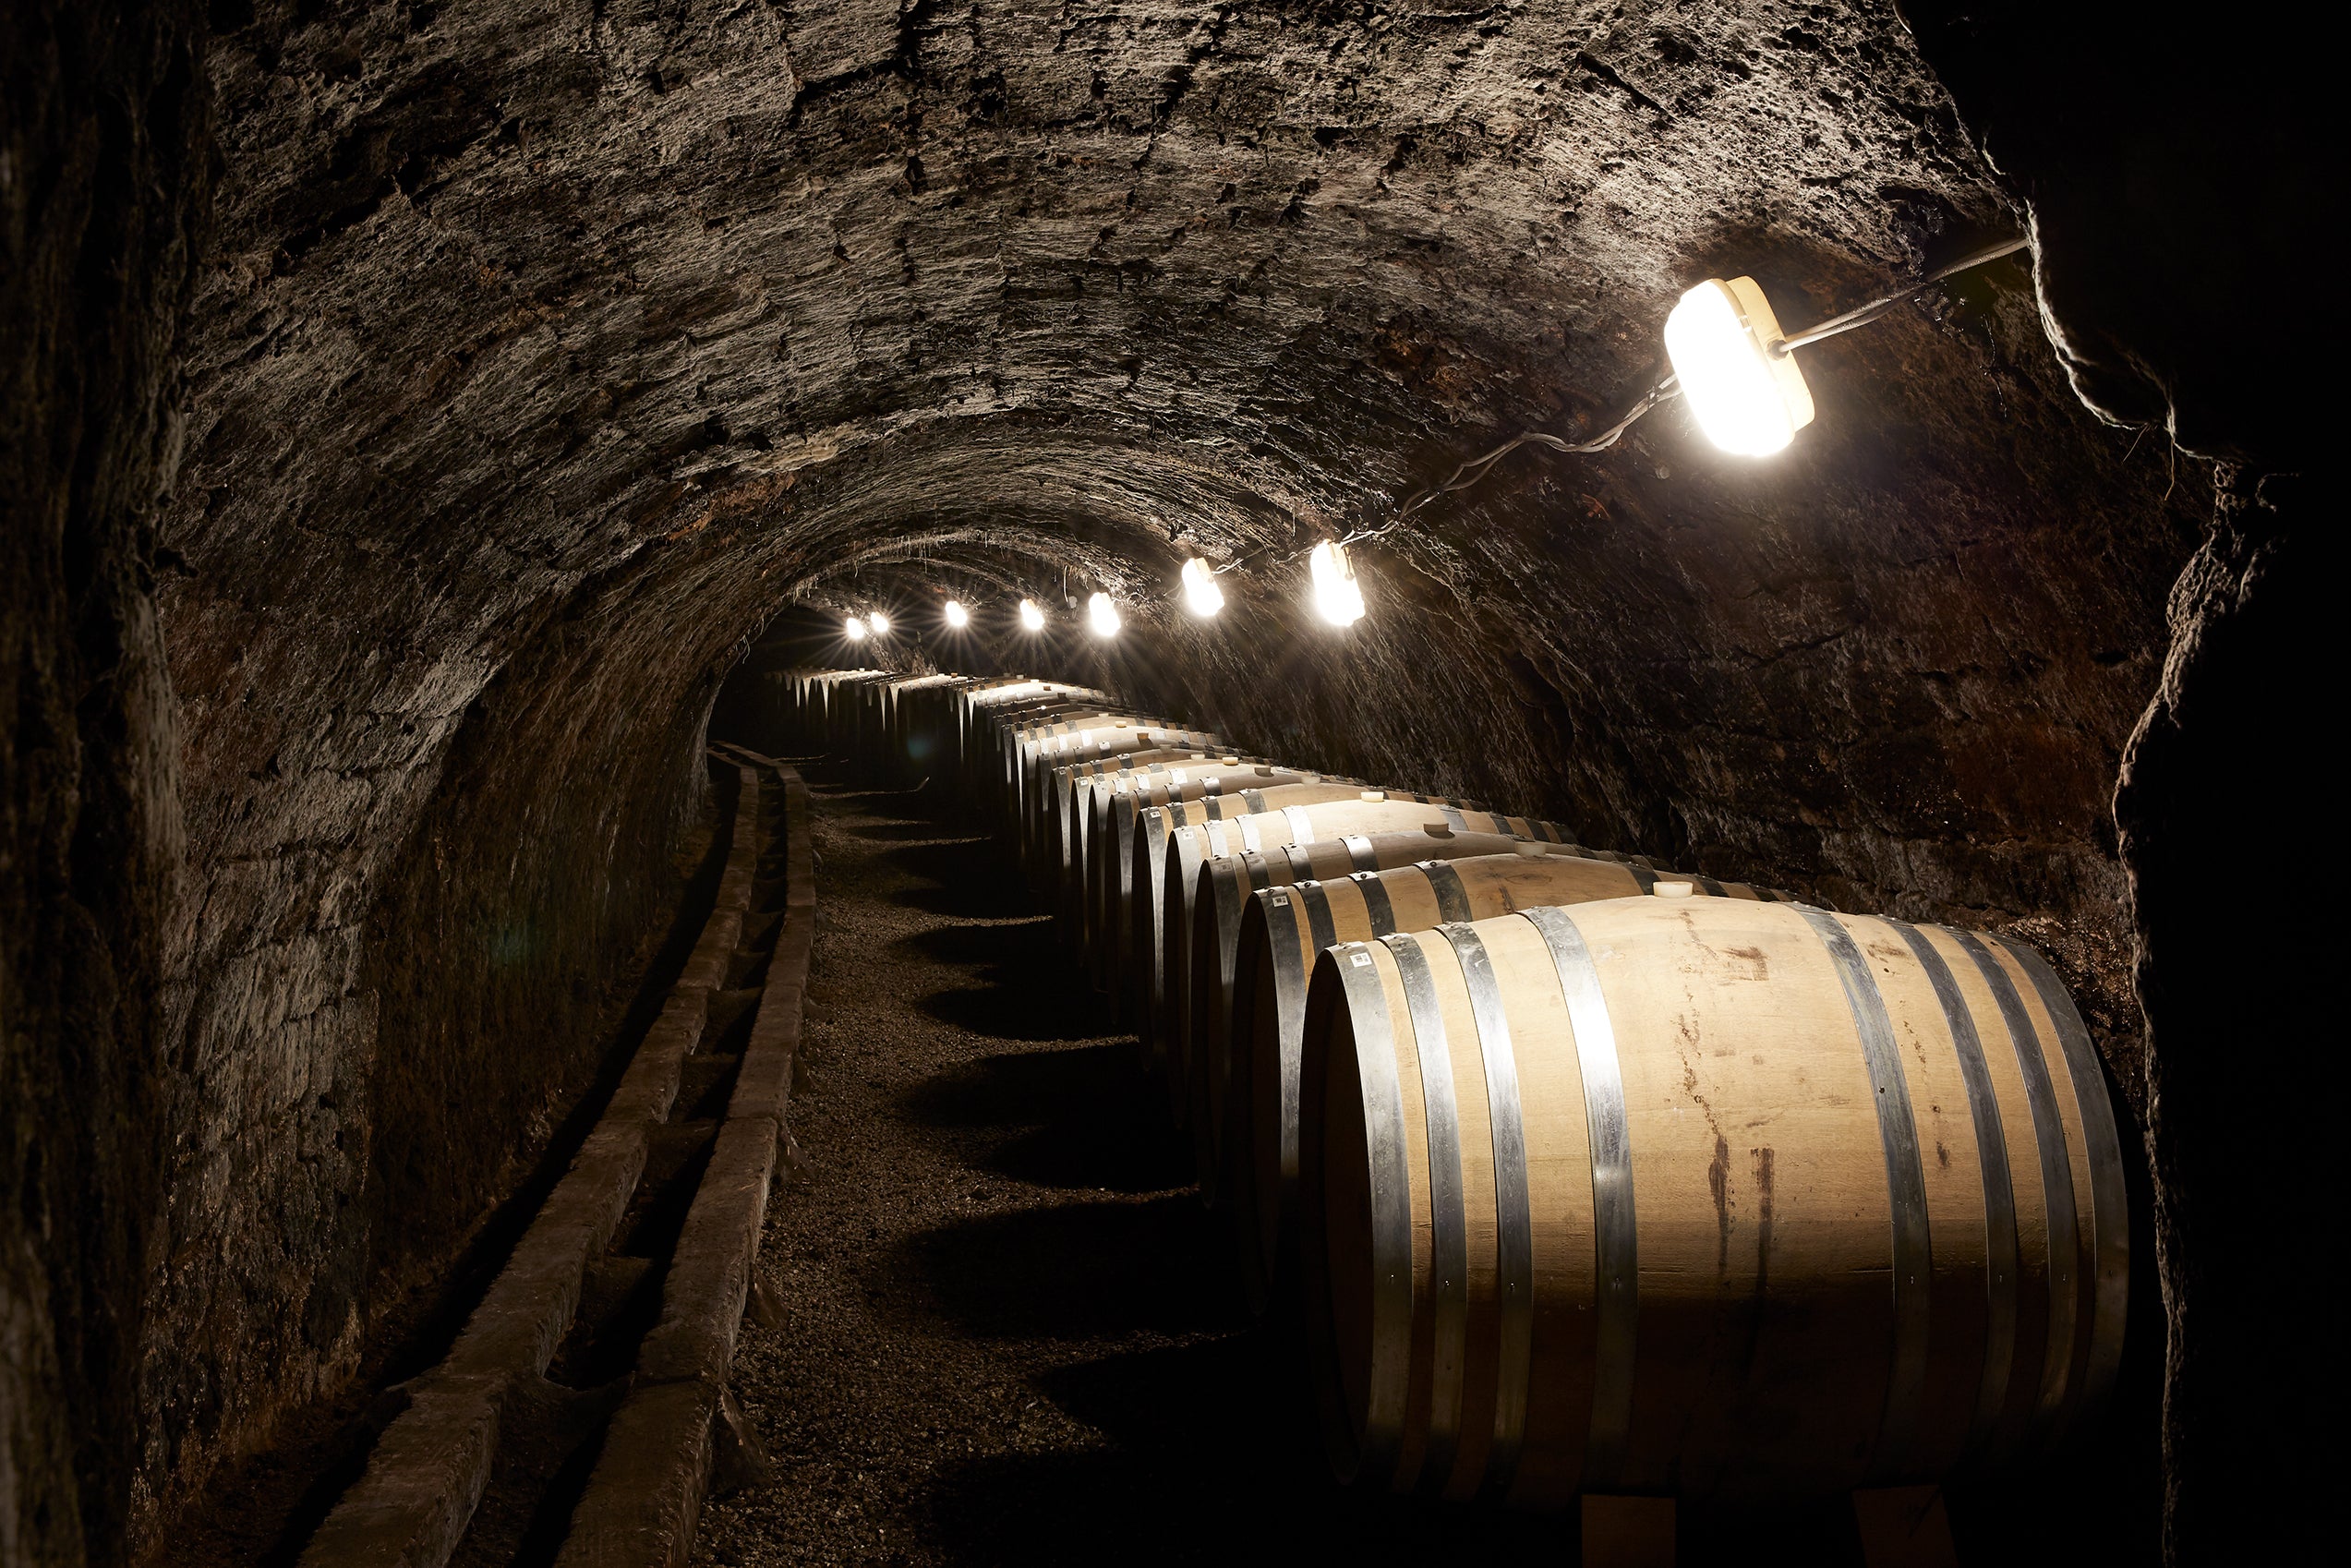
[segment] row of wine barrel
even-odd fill
[[[2039,954],[2002,936],[1814,909],[1775,892],[1580,846],[1564,826],[1241,754],[1214,735],[1085,689],[1030,679],[907,678],[872,670],[790,672],[778,695],[801,743],[854,758],[898,781],[947,780],[1007,836],[1091,983],[1139,1034],[1144,1068],[1195,1149],[1202,1194],[1232,1214],[1252,1297],[1302,1313],[1335,1469],[1398,1489],[1553,1506],[1596,1491],[1773,1502],[1916,1480],[2047,1451],[2106,1395],[2120,1357],[2129,1260],[2120,1144],[2101,1068],[2073,1002]]]

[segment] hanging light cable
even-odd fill
[[[1345,561],[1344,547],[1390,534],[1441,497],[1477,483],[1501,459],[1529,444],[1573,455],[1593,455],[1614,446],[1631,427],[1664,402],[1687,394],[1701,429],[1723,450],[1762,456],[1783,449],[1814,416],[1810,392],[1790,356],[1795,349],[1868,324],[1931,285],[2029,247],[2030,240],[2019,236],[1978,249],[1893,292],[1791,334],[1781,332],[1770,303],[1752,278],[1709,279],[1684,293],[1669,317],[1663,333],[1670,369],[1609,427],[1580,441],[1530,428],[1455,466],[1445,478],[1412,493],[1388,520],[1312,546],[1316,606],[1333,625],[1350,624],[1364,613],[1361,591]],[[1214,569],[1195,559],[1183,568],[1187,604],[1198,615],[1207,597],[1194,597],[1195,567],[1221,607],[1223,597],[1212,579],[1260,561],[1295,561],[1300,551],[1276,555],[1271,547],[1235,557]],[[1042,615],[1031,623],[1032,604],[1022,600],[1022,621],[1033,631],[1042,627]]]
[[[1411,495],[1389,522],[1349,533],[1344,542],[1352,543],[1390,533],[1416,513],[1441,497],[1478,482],[1496,462],[1525,446],[1538,445],[1564,454],[1593,454],[1613,446],[1625,431],[1656,406],[1684,392],[1677,365],[1610,427],[1584,441],[1573,441],[1537,430],[1523,431],[1483,454],[1461,463],[1443,479]],[[1958,274],[2025,249],[2031,241],[2019,236],[1980,249],[1930,272],[1908,285],[1766,345],[1774,359],[1782,359],[1793,350],[1872,322],[1923,290]],[[1691,293],[1732,286],[1710,279]],[[1754,297],[1763,299],[1759,287]]]

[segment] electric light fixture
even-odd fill
[[[970,613],[958,600],[949,598],[944,605],[943,612],[946,624],[950,630],[963,630],[969,625]]]
[[[1343,546],[1335,540],[1326,540],[1316,545],[1309,558],[1314,607],[1322,619],[1333,626],[1348,626],[1365,615],[1365,600]]]
[[[844,623],[844,633],[850,641],[856,642],[863,640],[867,633],[867,623],[859,617],[853,615],[847,618]]]
[[[1122,628],[1123,622],[1115,606],[1106,593],[1098,591],[1091,595],[1088,603],[1088,617],[1091,629],[1098,636],[1105,638],[1116,635]]]
[[[1360,541],[1392,534],[1440,498],[1475,484],[1512,452],[1535,445],[1564,454],[1593,455],[1610,449],[1646,415],[1674,397],[1687,397],[1702,432],[1726,452],[1760,457],[1784,451],[1816,412],[1808,388],[1792,351],[1873,322],[1935,283],[2030,247],[2028,239],[2014,236],[1965,255],[1882,296],[1790,334],[1782,330],[1767,298],[1753,277],[1708,280],[1683,294],[1665,322],[1663,336],[1672,370],[1606,427],[1579,440],[1526,428],[1483,453],[1459,462],[1447,476],[1407,497],[1384,522],[1354,530],[1346,537]],[[1364,597],[1340,542],[1325,541],[1312,550],[1313,603],[1319,615],[1334,626],[1350,625],[1365,614]],[[1217,613],[1224,598],[1205,561],[1194,558],[1183,566],[1183,591],[1188,609],[1202,618]],[[1041,612],[1023,600],[1022,623],[1036,631],[1043,626]],[[1226,571],[1269,553],[1261,550],[1227,563]]]
[[[1019,621],[1023,629],[1031,633],[1041,632],[1045,626],[1045,617],[1041,608],[1031,599],[1024,597],[1019,605]]]
[[[1665,345],[1681,390],[1702,432],[1719,448],[1733,454],[1760,457],[1782,452],[1815,415],[1813,399],[1768,301],[1752,277],[1709,279],[1686,292],[1669,316],[1664,330]]]
[[[867,615],[867,622],[873,633],[877,635],[886,635],[890,630],[890,621],[886,614],[879,610],[874,610]]]
[[[1205,559],[1194,558],[1187,561],[1182,570],[1182,588],[1186,609],[1196,617],[1208,619],[1215,617],[1224,605],[1224,595],[1216,582],[1213,572]]]

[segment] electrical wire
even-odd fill
[[[1537,444],[1568,454],[1595,453],[1612,446],[1631,426],[1658,404],[1680,394],[1675,378],[1670,373],[1607,429],[1585,442],[1571,442],[1544,431],[1525,430],[1485,453],[1460,464],[1446,479],[1417,492],[1401,506],[1395,517],[1380,525],[1351,530],[1338,540],[1342,547],[1385,535],[1398,527],[1417,511],[1443,495],[1477,483],[1495,463],[1525,445]],[[1271,547],[1241,555],[1213,569],[1212,575],[1223,575],[1272,553]],[[1289,563],[1311,552],[1313,545],[1279,557],[1277,563]]]
[[[1925,289],[1950,277],[2026,248],[2030,239],[2019,236],[1982,249],[1934,271],[1893,294],[1876,299],[1785,338],[1776,348],[1782,355],[1800,347],[1851,330],[1871,321]]]
[[[1342,547],[1384,536],[1402,526],[1414,513],[1441,497],[1477,483],[1501,459],[1526,445],[1537,445],[1566,455],[1596,454],[1614,445],[1631,426],[1663,403],[1681,394],[1676,378],[1670,373],[1608,428],[1584,441],[1572,441],[1541,430],[1525,430],[1481,455],[1463,462],[1444,479],[1415,492],[1400,505],[1395,515],[1384,523],[1350,531],[1338,540]],[[1780,355],[1865,325],[1926,289],[1951,277],[2028,247],[2029,238],[2017,237],[1974,251],[1897,290],[1784,338],[1771,347]],[[1271,552],[1262,550],[1248,553],[1214,569],[1219,576]],[[1285,563],[1309,552],[1312,547],[1279,558]]]
[[[1383,524],[1352,531],[1341,539],[1342,546],[1388,534],[1403,525],[1413,513],[1443,495],[1476,483],[1500,460],[1526,444],[1539,445],[1564,454],[1594,454],[1612,447],[1631,426],[1661,404],[1680,395],[1677,378],[1670,373],[1613,424],[1588,440],[1573,442],[1540,430],[1525,430],[1484,454],[1462,464],[1444,480],[1417,491],[1400,507],[1395,516]]]

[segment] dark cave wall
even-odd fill
[[[2191,546],[2207,487],[2122,434],[2108,438],[2068,394],[2039,334],[2027,274],[2009,265],[1951,298],[1807,356],[1822,415],[1788,455],[1766,465],[1715,455],[1671,404],[1601,460],[1526,455],[1404,532],[1356,549],[1371,614],[1345,633],[1321,626],[1306,608],[1304,562],[1269,563],[1223,579],[1234,600],[1212,625],[1194,621],[1169,602],[1178,554],[1163,542],[1134,540],[1104,577],[1126,595],[1128,631],[1107,656],[1068,610],[1041,648],[1012,633],[989,642],[993,658],[1112,683],[1146,707],[1218,726],[1238,745],[1351,774],[1494,802],[1572,823],[1594,845],[1644,851],[1709,874],[1788,887],[1837,906],[2009,928],[2050,951],[2080,995],[2128,1090],[2139,1075],[2127,902],[2108,813],[2114,777],[2164,655],[2163,597]],[[898,602],[905,634],[934,623],[935,585],[958,570],[951,542],[935,556],[824,582],[840,606]],[[1020,589],[976,580],[965,596],[1006,626]],[[1051,568],[1029,572],[1029,592],[1057,605],[1062,586]],[[865,663],[877,650],[836,644],[809,657]],[[1282,521],[1273,533],[1282,554],[1314,537]],[[943,668],[969,667],[944,637],[929,652]]]
[[[2259,1494],[2310,1500],[2332,1496],[2334,1414],[2350,1381],[2339,1336],[2299,1327],[2333,1321],[2341,1312],[2324,1271],[2280,1270],[2274,1260],[2304,1248],[2339,1164],[2327,1121],[2351,1087],[2336,1043],[2344,1031],[2324,981],[2339,969],[2339,945],[2321,923],[2292,914],[2277,921],[2234,886],[2203,840],[2271,825],[2326,820],[2340,809],[2343,789],[2330,767],[2313,765],[2307,736],[2314,694],[2339,691],[2344,655],[2328,629],[2346,568],[2341,489],[2316,463],[2311,473],[2227,471],[2211,530],[2171,597],[2174,640],[2159,693],[2130,742],[2116,801],[2138,938],[2136,977],[2151,1043],[2147,1088],[2156,1195],[2156,1237],[2169,1333],[2164,1425],[2166,1549],[2177,1562],[2313,1560],[2331,1550],[2332,1522],[2318,1505],[2297,1502],[2249,1518],[2243,1500]],[[2261,1081],[2274,1073],[2292,1086],[2281,1096]]]
[[[714,821],[700,741],[711,696],[708,665],[614,657],[615,605],[639,584],[602,583],[482,697],[453,750],[436,802],[370,914],[364,986],[382,998],[378,1048],[403,1053],[397,1069],[379,1071],[366,1189],[369,1285],[411,1279],[432,1267],[502,1193],[594,1070],[610,1020],[636,983],[645,938],[664,933],[690,873],[674,856],[696,820]],[[690,641],[695,594],[684,586],[653,617],[657,648]],[[512,769],[508,747],[520,744],[537,759],[528,769]],[[510,1152],[505,1171],[485,1154]]]
[[[2064,299],[2007,265],[1804,355],[1821,418],[1775,464],[1717,458],[1670,406],[1596,460],[1526,454],[1361,554],[1372,619],[1336,637],[1306,621],[1299,563],[1243,570],[1216,627],[1179,621],[1164,602],[1181,553],[1287,552],[1365,521],[1521,424],[1589,428],[1646,384],[1673,295],[1708,272],[1754,271],[1792,324],[1849,306],[2016,223],[2010,198],[1887,5],[1545,5],[1497,12],[1153,4],[1077,17],[1015,0],[928,6],[214,6],[223,196],[187,326],[187,452],[163,518],[161,629],[140,620],[139,509],[172,470],[166,348],[207,164],[136,179],[161,235],[101,233],[93,253],[162,259],[10,290],[8,355],[46,442],[92,455],[10,479],[63,547],[12,555],[9,638],[45,729],[10,730],[10,938],[78,901],[121,973],[163,976],[161,1010],[87,1032],[168,1067],[154,1083],[6,1035],[10,1071],[130,1140],[120,1162],[20,1118],[6,1171],[35,1143],[124,1178],[78,1240],[24,1243],[139,1354],[98,1358],[81,1441],[101,1532],[132,1493],[145,1547],[213,1470],[345,1373],[384,1311],[444,1262],[593,1061],[614,983],[669,895],[715,684],[760,626],[797,596],[922,592],[947,577],[1116,591],[1134,630],[1100,669],[1140,701],[1220,725],[1242,745],[1559,816],[1602,842],[1859,907],[2016,929],[2060,961],[2127,1090],[2140,1081],[2128,894],[2106,801],[2164,660],[2165,594],[2213,506],[2201,472],[2085,415],[2042,332]],[[166,11],[153,53],[120,45],[88,92],[40,123],[48,158],[106,103],[157,104],[187,22]],[[0,1006],[58,1020],[64,998],[112,995],[18,942]],[[2272,556],[2212,547],[2178,628],[2226,611]],[[45,1370],[12,1295],[7,1376],[70,1393],[78,1346]],[[2211,817],[2171,783],[2144,793],[2134,830]],[[201,92],[177,99],[182,151],[204,147]],[[14,230],[79,242],[69,202]],[[2208,688],[2176,647],[2166,703]],[[55,1429],[16,1445],[57,1476]],[[2249,540],[2273,513],[2228,502]],[[2281,820],[2244,800],[2224,828]]]
[[[170,484],[176,444],[175,356],[211,178],[199,6],[16,0],[0,10],[0,1562],[111,1561],[120,1550],[136,1437],[134,1387],[164,1132],[162,1039],[152,1009],[152,985],[180,841],[172,708],[152,601],[157,496]]]
[[[2132,895],[2136,988],[2149,1035],[2146,1093],[2168,1360],[2164,1412],[2165,1553],[2176,1562],[2306,1561],[2334,1549],[2316,1504],[2334,1485],[2331,1419],[2347,1383],[2340,1336],[2302,1330],[2339,1315],[2321,1274],[2275,1264],[2303,1248],[2337,1165],[2328,1118],[2345,1094],[2339,1014],[2322,993],[2339,960],[2322,921],[2272,917],[2236,886],[2212,839],[2269,836],[2336,814],[2343,789],[2333,767],[2317,763],[2345,662],[2328,601],[2346,570],[2332,403],[2309,395],[2310,356],[2341,334],[2314,325],[2291,279],[2326,250],[2344,196],[2323,53],[2261,46],[2182,52],[2126,8],[1904,3],[1924,49],[1987,151],[2031,207],[2051,332],[2083,397],[2114,416],[2161,422],[2187,451],[2218,460],[2218,504],[2169,601],[2170,643],[2160,685],[2124,756],[2114,810]]]
[[[754,620],[760,577],[739,572],[741,539],[722,525],[588,578],[512,633],[517,651],[435,730],[431,718],[353,714],[378,760],[428,743],[429,762],[359,766],[268,731],[275,766],[254,794],[288,780],[299,816],[287,841],[231,854],[176,947],[170,1024],[197,1034],[197,1101],[167,1175],[174,1253],[158,1275],[150,1310],[182,1337],[144,1364],[143,1474],[157,1478],[139,1523],[152,1552],[164,1550],[163,1523],[213,1468],[260,1443],[288,1409],[335,1391],[387,1319],[435,1279],[544,1148],[550,1131],[595,1074],[691,872],[678,855],[709,806],[702,733],[719,678]],[[371,834],[368,786],[380,767],[404,793],[406,833]],[[349,677],[331,649],[274,677],[297,690]],[[287,826],[247,805],[231,837]],[[242,608],[205,602],[216,624],[236,625]],[[180,626],[196,629],[196,607],[179,599]]]
[[[583,585],[466,708],[420,814],[426,826],[380,861],[363,841],[305,845],[333,893],[308,930],[286,934],[278,953],[314,963],[322,950],[351,968],[307,981],[310,1011],[284,1021],[209,997],[224,1031],[202,1077],[219,1099],[199,1113],[226,1136],[180,1152],[169,1174],[175,1235],[252,1224],[249,1192],[268,1189],[278,1212],[233,1246],[177,1254],[163,1275],[155,1310],[199,1330],[178,1354],[150,1357],[144,1397],[165,1417],[148,1428],[150,1473],[182,1477],[237,1453],[287,1403],[332,1391],[387,1309],[438,1272],[544,1146],[549,1130],[592,1075],[686,880],[673,854],[707,805],[700,743],[714,658],[696,579],[650,585],[627,570]],[[206,916],[235,941],[257,915],[217,890]],[[243,986],[234,1001],[266,1006],[277,999],[212,954]],[[637,618],[615,625],[623,600]]]

